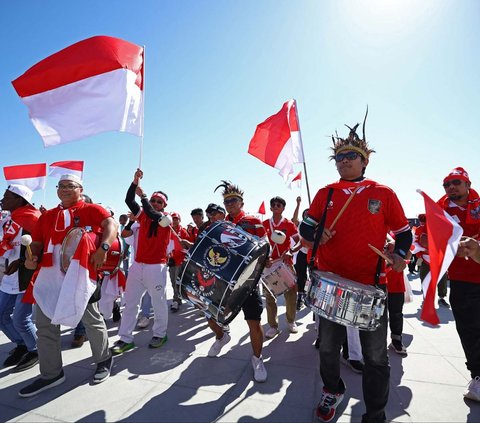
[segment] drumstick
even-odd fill
[[[392,260],[389,258],[382,252],[378,249],[372,245],[370,244],[367,245],[377,254],[384,259],[391,265],[393,264]]]
[[[352,193],[345,203],[342,208],[338,214],[335,218],[331,225],[330,224],[329,230],[332,231],[334,227],[338,220],[344,212],[345,210],[352,200],[354,196],[357,192],[359,190],[360,186],[358,186]]]

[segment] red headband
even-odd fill
[[[456,167],[458,168],[454,168],[444,179],[443,182],[444,182],[457,179],[460,180],[467,181],[465,182],[470,182],[468,173],[461,167]]]
[[[166,207],[167,205],[167,201],[166,197],[162,194],[158,192],[154,192],[156,193],[152,194],[151,198],[160,198],[164,203]]]

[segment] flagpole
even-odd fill
[[[305,156],[303,147],[303,143],[301,133],[300,122],[298,114],[298,108],[297,104],[296,99],[294,99],[295,105],[295,110],[299,131],[301,150],[302,150],[303,162],[307,192],[309,207],[311,204],[311,199],[309,187],[308,176],[307,172]]]
[[[145,96],[145,89],[146,85],[145,80],[145,45],[143,45],[143,68],[142,83],[143,87],[142,92],[142,103],[141,118],[142,134],[140,140],[140,144],[139,165],[139,169],[143,168],[142,167],[143,150],[144,136],[144,118]]]

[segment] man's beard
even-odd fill
[[[453,201],[457,201],[462,199],[462,196],[457,194],[452,194],[448,195],[448,198]]]

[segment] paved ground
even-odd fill
[[[67,329],[62,337],[64,365],[67,382],[28,400],[18,397],[17,391],[38,375],[38,366],[21,374],[11,374],[8,369],[0,370],[0,421],[49,422],[63,421],[90,422],[120,421],[139,422],[314,422],[314,406],[318,400],[321,384],[317,351],[313,346],[316,335],[311,313],[304,309],[298,315],[299,333],[291,336],[285,329],[284,308],[280,307],[280,324],[283,331],[277,338],[264,342],[264,356],[269,376],[267,382],[262,384],[253,382],[250,361],[251,351],[244,321],[240,316],[231,324],[232,339],[218,358],[208,358],[206,354],[213,340],[203,317],[191,308],[184,306],[180,313],[170,315],[168,343],[160,349],[153,350],[146,348],[151,335],[147,329],[136,334],[137,348],[115,359],[112,378],[99,385],[91,385],[94,367],[90,362],[90,350],[87,342],[81,349],[70,349],[71,333]],[[439,309],[441,324],[437,329],[429,327],[418,320],[421,299],[419,279],[413,279],[412,284],[416,299],[404,307],[405,319],[404,337],[409,353],[406,359],[390,352],[392,372],[390,398],[387,410],[387,419],[397,422],[480,422],[480,404],[463,399],[462,393],[470,380],[450,309]],[[342,365],[342,376],[347,384],[346,396],[339,409],[339,422],[358,422],[364,410],[361,391],[361,377]],[[4,360],[13,345],[0,333],[0,361]],[[112,342],[117,339],[117,325],[109,322],[109,332]]]

